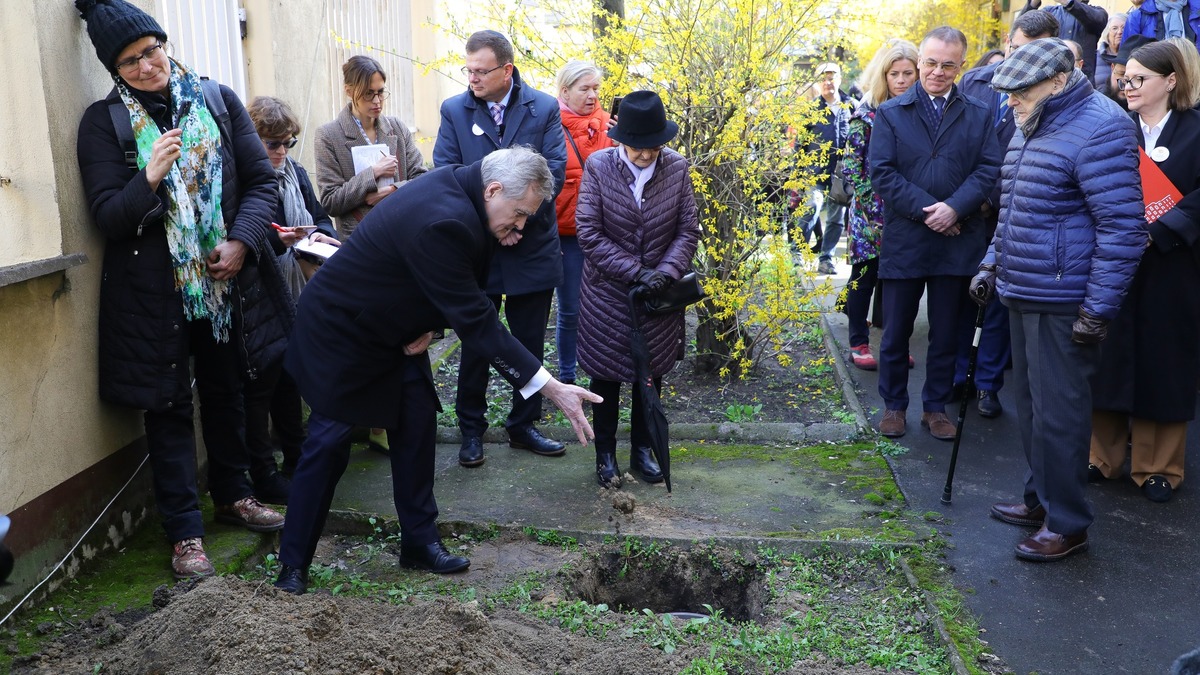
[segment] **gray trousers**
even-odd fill
[[[1093,521],[1093,514],[1085,495],[1090,444],[1092,406],[1089,379],[1098,365],[1099,345],[1081,345],[1071,341],[1072,325],[1077,317],[1077,305],[1052,305],[1005,299],[1009,312],[1017,416],[1022,445],[1028,464],[1024,492],[1024,504],[1032,509],[1041,503],[1047,511],[1046,527],[1052,532],[1063,535],[1074,535],[1085,531]]]

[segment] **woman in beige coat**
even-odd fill
[[[327,212],[337,218],[340,237],[345,240],[375,204],[393,192],[403,183],[426,171],[422,157],[406,125],[398,118],[382,115],[383,105],[389,93],[385,88],[386,77],[379,63],[374,58],[358,55],[352,57],[343,65],[344,89],[350,101],[335,120],[319,127],[316,140],[316,171],[320,203]],[[371,166],[355,172],[351,147],[384,144],[389,151]]]
[[[344,90],[350,101],[335,120],[319,127],[316,140],[316,171],[320,203],[329,214],[337,219],[339,233],[343,241],[350,237],[358,224],[375,205],[392,193],[401,185],[426,171],[422,157],[406,125],[399,118],[382,116],[383,105],[388,95],[385,85],[386,77],[379,63],[373,58],[356,54],[343,65]],[[355,172],[352,147],[384,144],[388,150],[371,166]],[[371,448],[387,453],[390,448],[383,429],[372,429],[369,440]]]

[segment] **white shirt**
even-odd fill
[[[1171,115],[1171,111],[1169,109],[1166,115],[1153,127],[1149,127],[1144,123],[1140,123],[1145,145],[1145,151],[1149,156],[1157,146],[1158,140],[1165,126]]]

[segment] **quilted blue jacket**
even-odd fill
[[[1081,78],[1045,104],[1038,126],[1028,138],[1019,127],[1009,145],[1002,171],[1002,195],[998,228],[983,262],[997,265],[997,291],[1001,297],[1046,303],[1079,304],[1090,314],[1106,319],[1114,318],[1137,268],[1147,237],[1138,160],[1137,128],[1121,109]]]

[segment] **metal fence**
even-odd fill
[[[198,72],[231,88],[245,101],[247,78],[242,46],[238,4],[237,0],[158,0],[157,17],[170,38],[173,56]]]

